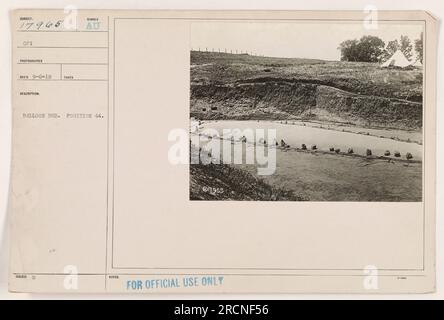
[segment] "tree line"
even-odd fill
[[[369,35],[361,37],[360,39],[347,40],[341,43],[338,48],[341,52],[341,61],[368,62],[383,62],[390,58],[398,49],[401,50],[407,59],[411,60],[414,51],[416,52],[417,56],[421,63],[423,62],[423,33],[421,33],[420,38],[415,40],[413,43],[408,36],[401,35],[400,40],[396,39],[388,42],[386,46],[384,41],[378,37]]]

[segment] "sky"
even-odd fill
[[[266,56],[281,57],[309,58],[327,60],[340,60],[340,52],[337,48],[341,42],[350,39],[358,39],[365,35],[372,35],[380,37],[386,43],[395,39],[399,39],[401,35],[407,35],[411,40],[413,45],[414,40],[418,39],[424,25],[420,22],[398,23],[378,22],[377,29],[367,29],[362,22],[346,22],[342,23],[320,22],[299,22],[193,22],[191,26],[191,48],[195,50],[208,48],[208,50],[221,51],[240,50]]]

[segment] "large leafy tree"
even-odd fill
[[[360,57],[360,61],[373,62],[377,62],[381,59],[385,45],[384,41],[378,37],[374,36],[365,36],[360,39],[359,45]]]
[[[347,40],[341,43],[338,48],[341,52],[341,61],[348,61],[371,62],[377,62],[381,60],[384,52],[385,42],[377,36],[362,36],[359,40]]]
[[[358,47],[359,41],[355,39],[353,40],[347,40],[341,43],[338,48],[341,52],[341,61],[358,61],[359,48]]]

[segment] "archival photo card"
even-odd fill
[[[437,20],[425,11],[180,11],[83,10],[65,9],[19,9],[11,12],[13,130],[10,203],[11,229],[9,288],[11,292],[232,293],[423,293],[435,290],[436,71]]]

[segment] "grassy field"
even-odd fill
[[[247,55],[203,52],[191,51],[191,78],[192,84],[228,84],[236,82],[244,82],[261,80],[265,81],[273,79],[298,81],[319,84],[323,84],[357,94],[378,96],[390,98],[395,98],[418,102],[422,102],[422,73],[420,69],[407,70],[380,68],[379,63],[345,62],[316,60],[310,59],[261,57]]]
[[[422,69],[405,70],[380,68],[379,64],[373,63],[338,62],[304,59],[277,58],[219,53],[196,52],[192,51],[191,56],[191,115],[201,119],[308,119],[344,123],[369,127],[387,127],[401,129],[420,130],[422,126]]]

